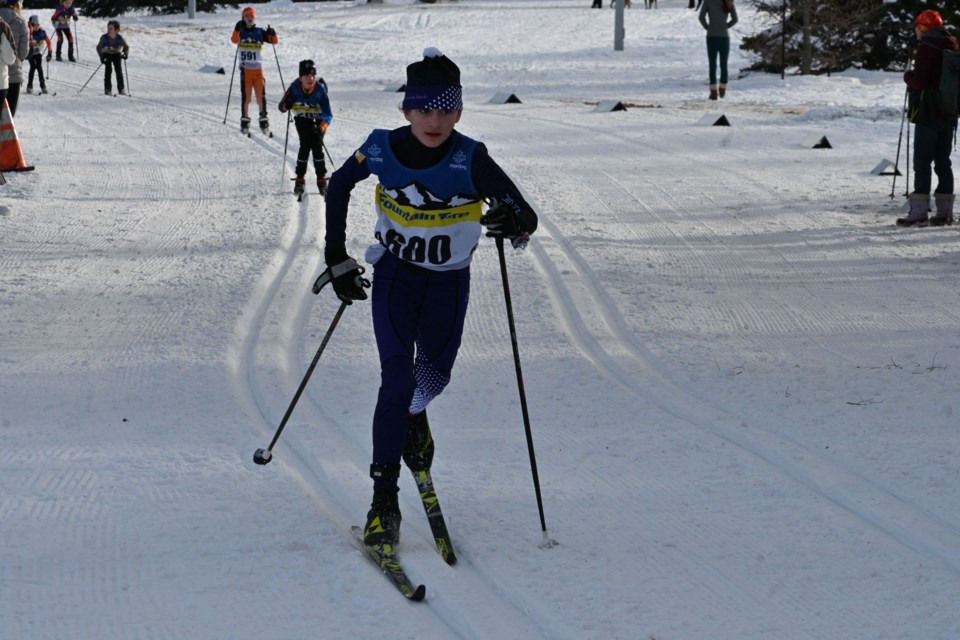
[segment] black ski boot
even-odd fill
[[[456,563],[457,559],[434,486],[430,469],[433,461],[435,448],[426,413],[425,411],[419,414],[408,417],[408,429],[403,454],[403,460],[412,473],[439,552],[444,561],[451,565]]]
[[[261,114],[259,118],[259,126],[261,130],[264,134],[269,135],[270,131],[269,124],[269,120],[266,114]]]
[[[399,539],[401,520],[401,515],[398,502],[398,491],[396,486],[390,487],[375,487],[371,507],[368,513],[363,535],[364,546],[369,550],[376,551],[379,555],[390,556],[395,555]],[[371,476],[375,479],[396,480],[399,476],[399,465],[381,465],[371,464]]]
[[[314,164],[314,168],[317,179],[317,185],[318,191],[321,196],[325,196],[327,189],[326,168],[323,162],[316,161]]]
[[[74,55],[74,48],[73,43],[68,43],[68,60],[71,62],[76,62],[76,59]]]
[[[247,116],[242,116],[240,125],[242,133],[249,136],[250,132],[250,128],[251,118]]]
[[[295,183],[293,191],[298,196],[304,193],[305,187],[305,180],[303,176],[297,176],[294,180]]]
[[[403,459],[409,469],[415,473],[419,471],[429,471],[432,464],[435,448],[426,411],[417,415],[408,417],[408,429],[403,454]]]

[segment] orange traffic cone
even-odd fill
[[[22,151],[7,101],[4,99],[2,111],[0,115],[0,171],[33,171],[35,167],[27,164]]]

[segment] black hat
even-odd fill
[[[304,60],[301,60],[299,64],[299,76],[310,75],[316,75],[317,70],[314,61],[308,59]]]
[[[424,50],[424,60],[410,64],[406,69],[407,79],[402,109],[462,109],[462,93],[459,68],[436,47],[429,47]]]

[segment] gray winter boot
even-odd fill
[[[953,206],[955,197],[954,194],[945,194],[935,193],[936,215],[928,221],[931,226],[953,225]]]
[[[898,218],[896,221],[897,226],[907,227],[910,226],[926,226],[928,223],[929,199],[929,194],[922,194],[913,192],[909,196],[910,210],[906,218]]]

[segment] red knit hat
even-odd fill
[[[242,11],[242,18],[249,16],[256,20],[256,13],[255,8],[247,6]]]

